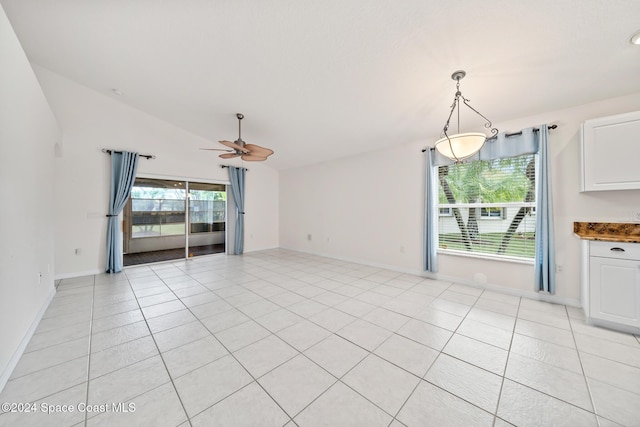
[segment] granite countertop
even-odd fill
[[[574,222],[574,233],[582,239],[591,240],[634,243],[640,243],[640,224],[636,223],[620,223],[598,222]]]

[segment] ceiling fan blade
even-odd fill
[[[225,153],[227,154],[223,154],[219,155],[219,157],[225,159],[229,159],[234,158],[240,156],[240,154],[234,153]]]
[[[248,151],[249,150],[240,145],[230,141],[224,140],[220,141],[218,141],[222,144],[235,150],[242,151],[240,152],[247,153]]]
[[[253,154],[244,154],[241,156],[242,160],[249,161],[262,161],[266,160],[266,157],[257,156]]]
[[[265,158],[275,153],[274,152],[274,151],[270,149],[266,148],[253,144],[245,144],[245,148],[249,150],[250,154]]]
[[[233,151],[235,150],[222,149],[218,149],[204,148],[200,148],[200,150],[215,151],[234,152]]]

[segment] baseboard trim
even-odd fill
[[[104,270],[99,269],[95,269],[93,270],[89,270],[80,272],[76,272],[57,274],[56,275],[54,280],[58,280],[79,277],[100,274],[104,273]]]
[[[56,274],[54,280],[59,280],[79,277],[86,276],[95,275],[104,273],[105,271],[101,269],[95,269],[93,270]],[[152,263],[148,263],[123,267],[123,270],[127,268],[133,268],[141,266],[145,266],[182,261],[186,259],[182,258],[181,259],[173,260],[160,261]],[[250,253],[273,249],[278,249],[278,246],[272,246],[274,247],[257,248],[244,251],[244,253]],[[220,253],[205,255],[197,257],[194,257],[194,259],[218,255],[234,255],[231,253],[223,252],[225,253]]]
[[[279,249],[281,247],[277,246],[269,246],[271,247],[256,248],[245,250],[244,249],[244,253],[250,253],[262,251],[275,249]],[[234,255],[231,253],[229,253],[229,255]]]
[[[303,250],[294,248],[284,247],[279,247],[282,249],[303,253],[320,256],[341,261],[342,261],[360,264],[372,267],[381,268],[401,273],[414,275],[419,276],[424,276],[424,272],[418,270],[401,268],[397,266],[373,262],[367,260],[352,258],[345,257],[341,257],[329,254]]]
[[[17,365],[41,320],[44,314],[56,293],[55,287],[53,287],[50,293],[33,320],[31,325],[11,358],[0,375],[0,393],[4,389],[13,371]]]
[[[547,293],[539,293],[532,290],[528,291],[510,288],[494,284],[479,284],[473,280],[427,272],[408,268],[403,268],[393,265],[378,263],[363,259],[336,256],[332,254],[310,251],[284,246],[278,246],[280,247],[258,248],[245,251],[245,253],[253,253],[267,250],[280,249],[320,256],[341,261],[354,263],[395,271],[401,273],[430,278],[436,280],[449,281],[481,289],[484,289],[510,295],[536,300],[576,307],[582,307],[580,300],[572,298],[555,296]],[[97,269],[83,272],[66,273],[55,276],[55,280],[99,274],[103,274],[102,270]]]
[[[452,276],[444,275],[411,269],[406,269],[395,266],[372,262],[367,260],[355,259],[320,253],[285,247],[281,247],[282,249],[315,255],[347,262],[351,262],[398,272],[437,280],[453,282],[480,289],[493,291],[509,295],[547,302],[581,308],[582,306],[580,300],[572,298],[555,296],[547,293],[539,293],[532,290],[526,291],[519,289],[515,289],[493,284],[479,284],[471,280]]]
[[[449,281],[480,289],[484,289],[518,297],[522,297],[530,299],[559,304],[580,308],[582,307],[580,300],[572,298],[556,296],[548,293],[543,292],[527,291],[519,289],[515,289],[493,284],[479,284],[472,280],[460,278],[452,276],[429,273],[423,272],[422,276],[442,281]]]
[[[591,317],[587,317],[587,323],[591,325],[598,326],[614,330],[632,334],[639,335],[640,333],[640,328],[638,327],[627,325],[600,319],[595,319]]]

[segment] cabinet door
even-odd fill
[[[640,261],[610,258],[590,257],[590,317],[633,326],[640,326]]]
[[[624,114],[585,121],[582,126],[582,139],[581,143],[582,157],[582,191],[622,190],[627,189],[640,189],[640,168],[638,168],[638,158],[640,158],[640,145],[637,140],[640,133],[640,112],[633,112]]]

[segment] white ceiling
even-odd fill
[[[439,136],[455,92],[455,83],[449,75],[459,68],[468,72],[461,85],[462,92],[481,113],[498,122],[640,91],[640,47],[629,44],[630,36],[640,29],[640,0],[247,0],[0,0],[30,60],[37,64],[208,139],[216,149],[218,139],[237,139],[236,111],[244,113],[243,140],[276,150],[267,164],[281,170],[391,146],[420,141],[429,146]],[[119,98],[111,93],[112,87],[125,93]],[[186,147],[199,156],[198,147]]]

